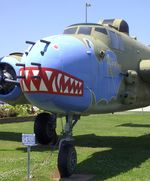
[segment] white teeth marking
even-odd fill
[[[29,70],[25,70],[25,77],[27,78],[29,74]]]
[[[68,81],[69,77],[68,76],[64,76],[65,83]]]
[[[30,87],[30,91],[37,91],[37,90],[32,81],[31,79]]]
[[[21,77],[23,72],[23,71],[21,69],[20,74]]]
[[[74,83],[74,79],[71,78],[70,80],[72,85],[73,81]]]
[[[74,94],[74,89],[72,88],[70,92],[70,94]]]
[[[78,88],[75,93],[76,94],[78,94]]]
[[[60,74],[59,72],[57,79],[57,84],[60,90],[61,89],[60,85],[61,87],[60,80],[62,76],[61,72]]]
[[[80,90],[79,95],[82,95],[82,90]]]
[[[53,92],[57,92],[55,83],[56,81],[56,76],[55,79],[54,79],[52,84]]]
[[[83,82],[79,82],[79,87],[81,87],[82,83]]]
[[[69,93],[68,87],[66,87],[66,90],[65,88],[64,93]]]
[[[68,94],[82,95],[82,89],[81,91],[82,86],[82,82],[75,79],[62,74],[63,73],[59,73],[54,79],[52,83],[52,88],[53,92],[58,92]],[[26,86],[25,81],[22,81],[22,89],[27,92],[30,91],[38,91],[32,80],[31,79],[30,85],[30,89]],[[43,79],[42,79],[40,83],[39,91],[49,92],[48,91],[48,90],[45,83]],[[26,71],[21,70],[20,72],[20,76],[22,76],[24,74],[26,78],[27,79],[29,75],[29,71],[31,70],[24,70]],[[51,78],[53,73],[53,71],[47,71],[49,70],[45,71],[48,80],[52,79]],[[32,74],[35,76],[38,76],[39,74],[39,70],[32,70]],[[67,86],[63,85],[62,85],[61,81],[62,77],[65,85],[68,82]],[[71,91],[69,91],[69,86],[71,86],[70,88],[72,88]],[[57,87],[58,85],[59,89],[57,91]],[[64,87],[65,89],[63,92]]]
[[[52,73],[52,71],[45,71],[47,76],[48,80],[50,80]]]
[[[39,72],[39,70],[32,70],[34,76],[38,76]]]
[[[22,81],[22,83],[23,91],[27,91],[25,92],[29,91],[27,88],[27,87],[24,81]]]
[[[43,80],[41,80],[39,91],[48,91],[48,89],[47,89]]]
[[[77,86],[78,82],[79,81],[75,81],[75,86]]]

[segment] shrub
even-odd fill
[[[4,105],[0,107],[0,118],[9,117],[23,116],[27,116],[31,115],[36,114],[39,112],[41,112],[40,110],[36,108],[36,109],[31,106],[32,105],[27,104],[25,105],[17,105],[13,106],[9,105]]]

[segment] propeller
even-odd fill
[[[7,94],[13,90],[16,85],[20,85],[18,81],[15,79],[17,79],[15,70],[10,65],[6,63],[1,63],[0,66],[0,94],[5,94],[3,95]]]

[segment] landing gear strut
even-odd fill
[[[75,125],[78,120],[78,118],[76,117],[71,116],[73,115],[69,115],[67,116],[66,117],[66,124],[64,130],[63,136],[59,143],[59,147],[58,162],[58,169],[60,173],[61,178],[65,177],[69,177],[75,170],[77,163],[77,156],[74,144],[74,139],[72,135],[72,129],[74,125]]]
[[[66,123],[63,131],[63,135],[59,142],[59,146],[58,163],[58,167],[60,174],[61,178],[65,177],[69,177],[75,170],[77,163],[77,156],[74,144],[74,139],[72,135],[72,130],[74,126],[77,122],[79,118],[78,116],[77,116],[70,115],[66,116]],[[49,113],[41,113],[36,117],[34,125],[34,132],[36,136],[38,143],[43,144],[48,144],[50,143],[54,145],[58,142],[58,137],[56,133],[56,115],[54,114],[50,115]]]

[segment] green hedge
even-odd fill
[[[23,116],[27,116],[37,114],[38,112],[42,112],[40,110],[36,108],[36,109],[31,106],[31,105],[25,104],[27,105],[18,105],[14,106],[8,105],[2,105],[0,108],[0,118],[9,117]]]

